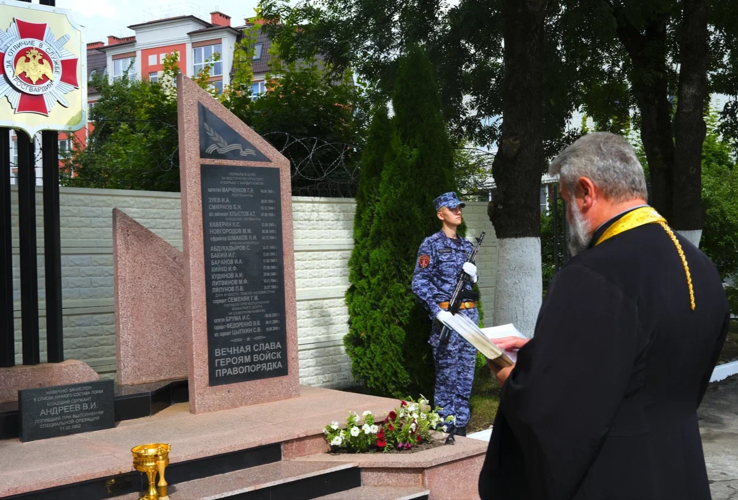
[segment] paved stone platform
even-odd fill
[[[360,414],[367,409],[382,417],[400,403],[396,400],[301,385],[299,398],[197,415],[191,414],[187,403],[174,405],[150,417],[120,422],[112,429],[23,443],[16,439],[0,440],[0,497],[44,489],[133,471],[131,448],[137,445],[154,442],[170,443],[172,447],[170,458],[171,464],[277,443],[283,443],[283,458],[287,459],[320,452],[328,448],[321,434],[324,426],[332,421],[344,422],[350,410]]]
[[[698,413],[700,429],[702,437],[706,464],[713,500],[719,500],[738,499],[738,376],[734,376],[721,382],[709,386]]]

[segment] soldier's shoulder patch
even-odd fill
[[[430,261],[430,257],[427,255],[421,255],[419,258],[419,265],[421,268],[425,268],[429,265]]]

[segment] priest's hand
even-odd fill
[[[517,350],[523,347],[530,340],[514,336],[509,336],[496,339],[491,339],[493,343],[497,345],[501,349],[507,351],[512,351]]]
[[[492,361],[488,359],[487,361],[487,365],[496,376],[498,380],[500,387],[502,387],[509,376],[511,372],[514,368],[515,364],[509,367],[505,367],[503,368],[499,366]]]

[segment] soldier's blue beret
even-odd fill
[[[448,207],[449,209],[453,209],[457,207],[465,207],[465,204],[459,200],[457,194],[454,192],[448,192],[441,195],[434,200],[434,203],[436,211],[440,210],[444,206]]]

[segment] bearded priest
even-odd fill
[[[696,411],[702,399],[728,330],[729,308],[717,269],[703,253],[669,227],[667,221],[648,205],[644,172],[632,148],[623,137],[608,133],[593,133],[580,138],[553,161],[549,173],[559,176],[562,196],[566,200],[572,258],[555,277],[540,311],[533,339],[520,347],[516,365],[502,369],[491,364],[502,386],[501,400],[479,484],[482,499],[710,499],[710,494]]]

